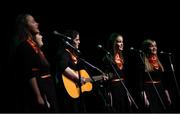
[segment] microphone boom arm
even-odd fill
[[[126,86],[122,80],[120,80],[121,84],[122,84],[127,93],[132,101],[136,108],[136,109],[140,109],[139,108],[134,99],[130,93]],[[113,70],[118,77],[120,79],[121,78],[118,73],[116,69],[113,64],[112,55],[110,54],[106,54],[106,56],[110,63],[112,68],[113,68]]]

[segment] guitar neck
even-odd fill
[[[86,82],[90,82],[102,80],[103,78],[103,76],[101,75],[99,76],[93,76],[90,78],[86,78],[86,80],[85,78]],[[92,78],[92,79],[91,80],[91,78]]]

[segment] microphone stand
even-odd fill
[[[113,69],[115,73],[118,77],[120,79],[121,78],[118,73],[116,69],[113,64],[113,59],[111,58],[113,58],[111,54],[109,52],[108,54],[107,52],[106,57],[110,63],[112,68],[113,68]],[[129,96],[136,108],[137,109],[139,109],[138,105],[137,105],[129,91],[122,80],[120,80],[121,83]]]
[[[72,45],[67,41],[66,41],[63,39],[62,39],[65,44],[73,49],[76,53],[80,55],[81,54],[80,50],[79,50]]]
[[[91,64],[85,60],[79,57],[77,59],[82,61],[86,64],[100,72],[100,73],[105,74],[103,71],[96,67]],[[73,49],[76,53],[80,55],[81,53],[78,49],[73,46],[67,41],[66,41],[63,39],[61,40],[68,46]],[[78,83],[80,91],[80,99],[82,99],[82,94],[81,85],[82,87],[81,80],[81,76],[80,71],[78,71],[79,79]],[[99,90],[99,94],[102,96],[104,104],[105,104],[106,107],[108,103],[107,102],[101,92]],[[82,107],[84,112],[86,112],[85,107],[86,106],[81,104],[83,103],[80,103]],[[93,82],[95,82],[93,78],[91,77],[90,77]]]
[[[101,74],[105,74],[102,70],[97,67],[96,67],[90,63],[83,59],[79,57],[79,60],[83,61],[83,62],[94,69],[95,69],[101,73]],[[106,107],[110,106],[108,103],[107,99],[104,97],[102,92],[100,92],[99,87],[100,86],[97,86],[99,91],[98,91],[103,100],[105,107]],[[91,78],[93,82],[95,82],[93,78],[91,77],[89,78]],[[105,91],[106,91],[106,90],[105,89]],[[106,92],[106,94],[107,94],[107,93]],[[111,107],[109,107],[109,108],[110,108]]]
[[[178,83],[177,82],[176,76],[175,75],[175,71],[173,66],[172,59],[171,55],[169,53],[169,56],[168,56],[171,68],[173,76],[175,83],[178,94],[178,96],[180,96],[180,92]]]
[[[166,109],[165,105],[156,87],[154,83],[152,83],[155,90],[162,105],[164,109],[165,111]],[[151,81],[153,81],[152,77],[151,76],[149,71],[147,71],[148,76]],[[140,57],[143,64],[144,64],[146,70],[146,66],[143,60],[143,58],[140,52]]]
[[[80,72],[78,69],[78,74],[79,78],[78,83],[80,94],[80,102],[79,100],[80,104],[80,111],[85,112],[86,112],[86,109],[84,103],[81,102],[85,102],[84,101],[82,97],[82,92],[81,85],[82,87],[81,80],[82,77]],[[64,39],[62,39],[63,43],[67,46],[68,46],[72,49],[79,55],[81,54],[80,50],[79,50],[68,42],[69,41],[65,41]],[[77,57],[77,59],[78,59],[78,58]],[[78,65],[78,67],[79,67],[79,66]]]
[[[94,69],[95,69],[100,72],[100,73],[105,74],[104,72],[90,63],[86,61],[86,60],[79,57],[79,60],[83,61],[83,62]]]

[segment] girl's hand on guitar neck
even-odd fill
[[[102,76],[103,80],[105,81],[109,80],[108,74],[104,73]]]
[[[104,73],[102,76],[104,81],[106,81],[112,78],[113,76],[113,74],[111,73]]]

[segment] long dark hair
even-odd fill
[[[123,36],[120,34],[115,32],[111,34],[108,40],[107,44],[107,48],[112,55],[114,55],[114,44],[118,36]]]
[[[79,33],[78,31],[71,29],[67,30],[65,30],[64,33],[65,35],[71,38],[72,38],[72,40],[68,41],[72,44],[73,44],[73,38],[74,40]]]
[[[27,19],[26,20],[27,16],[32,16],[29,14],[21,14],[17,16],[15,24],[15,36],[16,40],[20,41],[18,42],[23,42],[24,41],[30,36],[30,32],[28,28]]]
[[[14,62],[15,55],[17,46],[22,42],[26,40],[29,36],[30,32],[29,33],[27,22],[26,17],[30,15],[31,14],[19,14],[16,18],[14,25],[14,35],[10,46],[9,53],[9,59],[8,57],[9,64],[14,64],[11,62]]]

